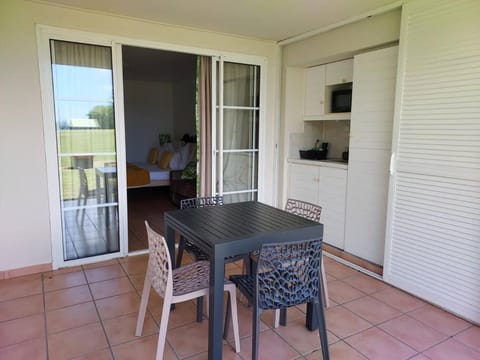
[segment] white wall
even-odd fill
[[[150,148],[158,146],[158,134],[162,133],[173,134],[174,123],[173,90],[173,84],[170,82],[135,80],[124,80],[124,87],[125,132],[126,144],[126,159],[130,162],[145,162]]]
[[[276,125],[276,75],[278,71],[278,46],[274,43],[199,31],[125,18],[26,1],[2,0],[0,6],[0,158],[1,167],[0,188],[0,271],[42,264],[48,264],[52,262],[49,210],[41,99],[36,38],[36,24],[40,24],[106,34],[135,39],[206,49],[218,52],[231,52],[266,57],[268,64],[266,110],[266,129],[274,129]],[[265,192],[264,201],[272,203],[275,173],[274,165],[275,137],[267,137],[265,144]]]
[[[358,53],[387,44],[398,41],[400,29],[400,21],[401,13],[399,9],[332,30],[301,41],[284,46],[282,56],[282,84],[281,131],[279,151],[279,164],[280,178],[278,198],[279,203],[285,202],[286,194],[286,159],[293,154],[298,154],[297,146],[306,146],[312,142],[312,132],[317,136],[318,131],[312,129],[315,125],[307,125],[303,120],[303,70],[308,67],[349,58]],[[338,154],[343,146],[335,146],[334,152]]]

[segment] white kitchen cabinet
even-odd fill
[[[316,118],[323,115],[325,112],[325,66],[322,65],[309,68],[305,70],[305,86],[304,109],[304,118]]]
[[[325,65],[326,67],[326,71],[325,84],[326,86],[339,84],[348,83],[353,81],[353,59],[346,59],[346,60],[330,63]]]
[[[321,221],[324,225],[324,234],[323,241],[328,244],[343,250],[344,246],[345,202],[346,196],[347,171],[345,167],[338,168],[328,166],[328,163],[324,165],[320,162],[312,165],[308,165],[296,163],[289,163],[289,172],[288,197],[320,205],[322,208]]]
[[[391,149],[393,118],[398,47],[392,47],[361,54],[354,57],[354,65],[351,120],[350,130],[349,167],[347,187],[346,215],[345,232],[345,251],[377,264],[383,265],[385,242],[386,214],[388,197],[389,165]]]

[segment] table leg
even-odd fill
[[[222,359],[223,342],[222,337],[223,328],[222,324],[223,316],[223,304],[224,282],[224,255],[215,251],[214,255],[211,259],[210,264],[209,314],[209,329],[208,352],[208,360],[217,360]]]
[[[172,269],[176,268],[175,253],[175,230],[167,224],[165,226],[165,237],[171,259]]]

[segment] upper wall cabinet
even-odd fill
[[[325,97],[325,65],[320,65],[322,66],[318,66],[306,69],[305,74],[305,89],[304,112],[304,117],[315,117],[323,115],[325,112],[325,103],[324,105]]]
[[[351,84],[353,75],[353,58],[341,61],[308,68],[305,71],[305,85],[304,108],[304,120],[346,120],[350,119],[350,113],[335,113],[331,112],[331,107],[332,91],[351,88]]]
[[[326,86],[353,82],[353,58],[345,60],[327,64],[326,67],[326,79],[325,84]]]

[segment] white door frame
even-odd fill
[[[124,45],[216,57],[220,57],[227,61],[261,66],[259,144],[258,200],[262,201],[264,197],[265,174],[264,170],[266,134],[265,128],[265,119],[267,59],[261,56],[249,55],[173,44],[146,40],[142,40],[114,35],[94,33],[37,24],[36,28],[42,105],[46,160],[48,192],[50,215],[50,226],[52,246],[52,268],[57,269],[63,266],[73,266],[106,260],[128,255],[128,235],[126,177],[126,154],[122,63],[122,46]],[[107,46],[112,48],[112,59],[116,137],[118,171],[120,252],[64,262],[63,257],[63,239],[59,187],[55,124],[52,120],[54,116],[53,95],[49,40],[53,39]],[[216,116],[214,111],[211,116]]]
[[[224,62],[228,62],[259,66],[260,70],[259,120],[259,130],[257,184],[257,199],[260,201],[265,201],[265,176],[264,169],[266,168],[265,163],[266,126],[265,111],[267,71],[267,63],[266,58],[237,55],[223,55],[221,56],[212,57],[212,107],[211,111],[212,117],[212,185],[211,183],[212,194],[218,193],[223,194],[223,181],[220,181],[218,188],[216,182],[216,172],[217,162],[223,165],[223,151],[219,152],[217,157],[216,149],[219,148],[223,150],[223,136],[220,137],[219,145],[217,142],[217,133],[223,133],[223,89],[216,88],[218,83],[223,84],[223,66]],[[217,73],[217,61],[220,66],[220,73]],[[217,105],[219,106],[219,119],[217,119]],[[218,104],[216,94],[220,89]]]

